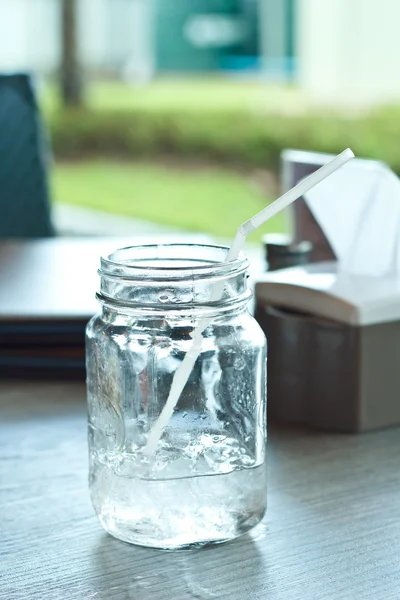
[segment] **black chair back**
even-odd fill
[[[28,74],[0,75],[0,238],[16,238],[48,237],[54,234],[50,212],[50,197],[47,176],[47,168],[50,157],[50,151],[38,110],[32,80]]]

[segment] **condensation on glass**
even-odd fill
[[[90,492],[93,505],[103,527],[114,536],[131,543],[169,549],[227,541],[245,533],[260,522],[266,510],[266,344],[264,334],[247,309],[250,293],[247,286],[247,259],[242,255],[232,262],[224,263],[227,249],[215,246],[187,245],[155,245],[121,249],[101,261],[101,288],[98,297],[103,310],[89,322],[87,329],[87,383],[89,419]],[[147,439],[167,399],[174,374],[191,346],[193,331],[206,318],[212,319],[204,332],[201,350],[171,419],[164,431],[153,455],[149,457],[144,451]],[[210,301],[213,285],[224,281],[224,291],[219,301]]]

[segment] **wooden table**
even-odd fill
[[[269,444],[269,511],[265,521],[254,533],[229,544],[201,550],[172,553],[131,546],[115,539],[103,532],[90,506],[87,487],[85,387],[75,383],[1,383],[0,391],[0,598],[10,600],[96,599],[173,600],[199,599],[260,600],[387,600],[400,598],[400,431],[392,430],[359,436],[328,435],[290,430],[271,432]]]

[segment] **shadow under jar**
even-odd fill
[[[173,244],[124,248],[101,260],[101,290],[97,297],[103,309],[87,326],[87,383],[89,422],[90,492],[93,505],[103,527],[117,538],[140,545],[169,549],[227,541],[245,533],[260,522],[266,510],[266,341],[262,331],[247,309],[250,293],[247,286],[247,259],[242,255],[232,262],[225,262],[227,247]],[[173,379],[186,354],[193,346],[193,337],[196,327],[205,325],[199,353],[172,416],[152,453],[146,452],[146,443],[167,400]],[[217,283],[224,288],[219,300],[211,300]]]

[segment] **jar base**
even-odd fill
[[[195,548],[226,543],[244,535],[256,527],[262,520],[265,514],[265,509],[257,514],[254,514],[245,519],[237,519],[237,523],[225,523],[223,528],[218,524],[212,522],[212,520],[207,523],[206,531],[201,532],[188,527],[186,531],[181,531],[172,537],[158,538],[159,537],[149,535],[149,526],[141,526],[140,522],[133,527],[122,526],[109,517],[101,515],[99,515],[99,519],[104,529],[111,535],[120,540],[134,545],[168,551],[191,549]]]
[[[266,507],[266,464],[262,463],[255,467],[234,469],[226,473],[197,475],[199,476],[157,480],[123,477],[101,464],[91,487],[91,497],[94,508],[104,529],[115,537],[130,543],[146,546],[168,549],[176,549],[228,541],[246,533],[260,522],[264,515]],[[171,464],[183,474],[186,463],[181,460],[178,465]]]
[[[266,464],[262,463],[255,467],[234,469],[226,473],[201,475],[171,479],[150,479],[123,477],[115,474],[113,470],[99,464],[91,486],[91,498],[96,513],[105,530],[115,537],[127,542],[140,545],[168,549],[176,549],[228,541],[246,533],[262,520],[266,507]],[[176,466],[173,462],[170,466],[179,469],[182,474],[189,468],[182,459]]]

